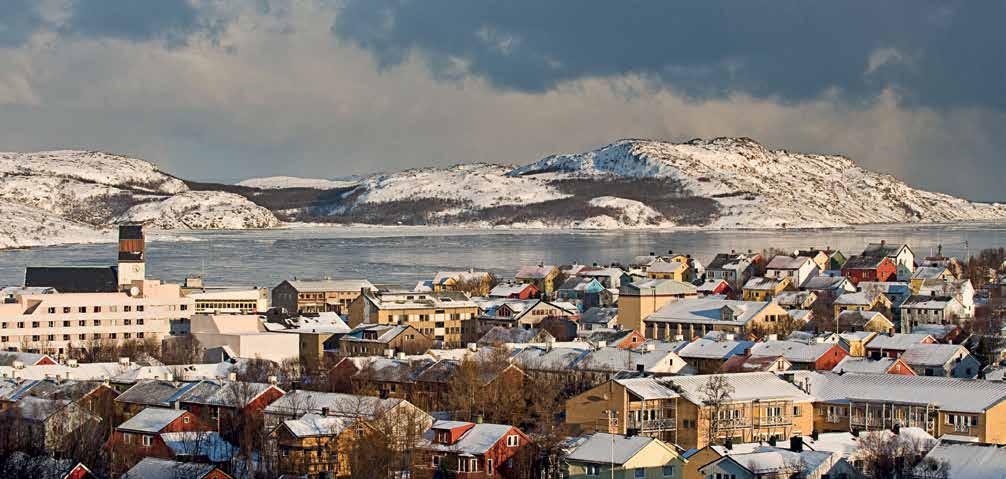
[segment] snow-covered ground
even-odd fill
[[[286,176],[274,176],[270,177],[253,178],[240,181],[235,185],[254,188],[265,189],[308,188],[323,190],[351,187],[359,183],[359,179],[331,179],[309,178]]]

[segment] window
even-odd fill
[[[50,334],[48,335],[47,336],[47,341],[53,341],[55,340],[55,336],[51,334]]]
[[[78,307],[78,312],[81,313],[86,313],[87,311],[87,307],[85,306],[82,306]]]
[[[87,326],[86,325],[86,321],[84,320],[79,320],[78,322],[78,326],[81,327]]]
[[[633,474],[635,479],[643,479],[646,477],[645,470],[644,468],[635,468]]]
[[[9,337],[7,336],[0,336],[0,342],[5,342],[3,343],[9,342]]]
[[[141,318],[139,319],[137,319],[136,322],[137,325],[142,325],[144,324],[144,320]]]
[[[118,311],[118,306],[114,305],[112,305],[107,308],[109,308],[109,312],[113,312],[113,313]]]
[[[93,320],[93,325],[96,326],[101,326],[101,320]]]
[[[441,456],[433,455],[432,458],[432,466],[435,468],[439,468],[441,460]]]
[[[84,340],[86,339],[86,334],[79,334],[78,337],[78,339],[83,341]]]
[[[129,319],[124,319],[123,321],[123,325],[127,325],[125,326],[131,325],[131,320]]]
[[[123,311],[126,312],[130,312],[132,311],[132,307],[130,305],[127,305],[123,306]]]
[[[493,475],[494,471],[494,468],[493,459],[487,459],[486,462],[486,469],[487,475]]]
[[[136,337],[140,339],[142,339],[144,337],[144,333],[142,332],[138,332],[137,334],[136,332]]]
[[[123,335],[124,339],[130,339],[131,337],[131,333],[127,332],[126,331]]]
[[[112,339],[116,339],[117,337],[117,333],[116,333],[112,332],[114,333],[109,333],[109,338]]]
[[[64,334],[63,336],[63,340],[65,341],[69,341],[70,339],[70,335],[68,334]]]
[[[180,306],[180,310],[185,311],[187,310],[188,305],[183,304],[181,305]]]
[[[517,447],[519,444],[519,436],[517,435],[508,435],[507,438],[507,447]]]
[[[799,406],[794,406],[793,409],[793,416],[800,416],[801,413],[800,408]]]
[[[30,327],[34,328],[38,328],[40,323],[36,321],[34,321],[30,324],[33,325]]]
[[[183,416],[182,420],[184,424],[189,424],[190,420],[191,419],[187,416]]]
[[[54,307],[49,307],[48,310],[48,314],[55,314],[56,312],[56,308]]]
[[[69,307],[63,307],[63,313],[65,314],[69,314],[71,312],[71,308]]]
[[[66,327],[70,327],[71,325],[70,321],[63,321],[62,325],[63,325],[64,329]]]
[[[673,465],[664,465],[662,468],[662,476],[665,477],[672,477],[674,473],[674,469]]]
[[[122,436],[123,438],[123,442],[126,444],[131,444],[132,440],[132,436],[130,433],[126,433],[124,432]]]
[[[599,476],[600,474],[599,466],[595,465],[587,465],[585,469],[585,474],[588,476]]]
[[[93,312],[96,313],[100,313],[102,310],[101,306],[94,306],[93,308]]]
[[[152,445],[152,436],[144,435],[142,437],[142,442],[143,446],[148,447]]]
[[[54,323],[53,321],[49,321],[48,323],[48,327],[50,328],[54,327]]]
[[[143,312],[144,310],[144,306],[142,305],[137,305],[136,307],[136,311],[139,312]]]
[[[22,329],[20,328],[24,328],[24,322],[17,322],[17,328]]]

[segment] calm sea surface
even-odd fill
[[[849,254],[857,252],[869,241],[908,242],[919,255],[927,255],[939,245],[943,245],[945,254],[963,256],[969,248],[972,253],[984,248],[1006,246],[1006,224],[942,226],[870,226],[838,230],[727,231],[658,231],[584,232],[536,230],[532,231],[500,231],[449,229],[310,227],[260,231],[205,231],[170,233],[169,240],[148,241],[147,276],[177,282],[192,274],[202,274],[208,285],[273,286],[286,278],[365,277],[376,283],[413,286],[417,280],[428,279],[439,270],[475,269],[492,271],[504,277],[513,275],[518,265],[544,262],[553,264],[627,262],[635,255],[672,251],[691,254],[706,263],[718,252],[773,247],[785,249],[832,246]],[[93,244],[0,251],[0,285],[21,285],[25,265],[114,264],[115,244]]]

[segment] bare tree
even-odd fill
[[[886,431],[866,432],[860,435],[858,456],[862,465],[862,473],[868,477],[873,478],[911,477],[927,452],[935,445],[935,441],[919,439]]]
[[[702,396],[703,404],[700,417],[706,420],[707,432],[707,444],[718,444],[720,437],[719,433],[726,423],[731,413],[729,408],[735,389],[724,374],[710,375],[705,383],[699,388],[699,392]]]

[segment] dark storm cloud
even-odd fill
[[[194,33],[205,33],[212,37],[219,33],[225,24],[225,20],[207,15],[188,0],[166,0],[146,1],[124,0],[75,0],[71,3],[70,15],[62,29],[64,33],[93,37],[114,38],[131,41],[161,41],[174,46],[184,44]]]
[[[44,20],[38,9],[38,4],[36,0],[6,0],[0,6],[0,47],[20,46],[37,30],[44,24]]]
[[[867,1],[812,2],[800,1],[726,1],[666,2],[579,0],[547,0],[468,1],[448,0],[345,0],[332,28],[338,38],[369,50],[384,67],[401,63],[412,51],[424,56],[435,71],[445,76],[462,72],[485,78],[497,88],[530,92],[548,91],[569,80],[636,74],[669,86],[695,99],[719,98],[734,92],[789,102],[804,101],[834,91],[850,102],[869,101],[887,87],[896,87],[906,102],[936,106],[1006,106],[1006,90],[1000,86],[1006,70],[1002,46],[1006,41],[1001,25],[1006,9],[1005,2]]]

